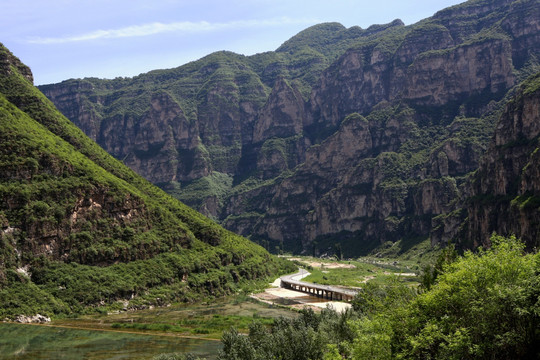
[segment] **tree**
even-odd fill
[[[459,359],[493,359],[497,358],[512,359],[537,358],[540,354],[540,259],[538,254],[524,254],[524,244],[512,237],[508,239],[498,236],[492,236],[492,249],[486,250],[481,249],[476,253],[470,252],[444,268],[444,272],[439,275],[438,282],[428,291],[418,296],[407,308],[404,315],[394,319],[393,345],[402,358]]]
[[[352,317],[350,313],[340,316],[335,311],[328,309],[322,311],[320,315],[315,313],[310,309],[305,309],[300,311],[300,316],[295,319],[277,318],[269,329],[256,322],[250,326],[248,336],[241,335],[234,329],[224,333],[222,339],[224,347],[219,356],[219,360],[256,360],[271,359],[294,360],[322,360],[329,344],[334,344],[338,349],[342,342],[352,341],[351,331],[344,328],[349,326],[348,321]],[[347,335],[348,339],[342,337]]]
[[[423,273],[421,277],[421,288],[425,290],[430,290],[435,283],[438,277],[444,270],[445,266],[450,264],[457,259],[458,255],[454,245],[450,244],[440,252],[436,262],[433,266],[428,265],[424,268]]]
[[[335,245],[334,243],[334,248],[335,254],[337,258],[337,260],[342,260],[343,256],[342,252],[342,248],[341,243],[336,243]]]

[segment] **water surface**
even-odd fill
[[[163,353],[190,353],[209,359],[215,359],[219,350],[222,346],[220,342],[201,339],[190,339],[171,336],[162,336],[91,330],[73,329],[59,327],[0,323],[0,359],[37,359],[41,360],[56,359],[79,359],[92,360],[115,359],[151,359],[156,355]]]

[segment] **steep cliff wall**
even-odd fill
[[[513,234],[522,239],[532,248],[540,246],[540,176],[539,138],[540,132],[540,73],[526,82],[518,91],[514,98],[507,104],[504,112],[496,128],[494,138],[471,183],[470,195],[466,200],[467,221],[466,225],[466,237],[468,246],[489,245],[489,236],[494,232],[506,235]]]
[[[515,3],[506,1],[482,6],[471,2],[470,14],[466,4],[438,14],[431,20],[410,28],[395,28],[380,39],[364,39],[344,54],[322,74],[309,99],[304,133],[312,142],[323,141],[306,150],[305,161],[289,176],[267,185],[265,192],[273,195],[256,206],[245,201],[250,198],[249,192],[231,198],[225,214],[229,216],[224,223],[227,227],[256,237],[273,239],[290,243],[300,240],[306,249],[312,241],[328,244],[332,241],[346,242],[349,251],[362,248],[364,243],[378,244],[406,237],[424,237],[438,224],[439,216],[455,210],[464,176],[477,168],[488,143],[506,94],[528,70],[525,66],[521,74],[513,62],[513,56],[522,41],[534,41],[538,32],[538,7],[533,3]],[[502,30],[502,25],[519,18],[529,28],[518,35]],[[529,50],[528,61],[534,63],[539,43]],[[456,21],[455,13],[467,14],[467,21]],[[247,213],[255,226],[246,228],[247,218],[241,215]],[[252,199],[260,199],[261,190],[256,188]],[[345,117],[352,112],[362,112],[366,117],[359,116]],[[470,22],[474,18],[476,25],[472,31]]]
[[[135,78],[104,81],[94,79],[74,80],[41,88],[69,116],[111,153],[154,182],[221,222],[231,230],[259,239],[282,241],[295,250],[313,241],[348,238],[352,251],[368,241],[373,244],[408,237],[427,237],[432,226],[440,228],[441,214],[454,208],[465,177],[479,165],[507,95],[515,85],[539,68],[540,48],[540,8],[535,0],[472,0],[444,10],[410,27],[397,20],[385,25],[346,28],[336,23],[317,25],[298,34],[275,51],[246,57],[223,51],[173,70],[155,71]]]

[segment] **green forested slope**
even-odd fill
[[[110,156],[56,110],[53,105],[31,84],[31,72],[2,45],[0,51],[0,317],[40,313],[50,314],[83,311],[89,307],[114,306],[115,301],[131,299],[129,307],[168,303],[175,300],[192,300],[204,294],[219,295],[246,285],[248,280],[255,280],[277,272],[287,266],[258,246],[221,228],[203,216],[158,189]]]

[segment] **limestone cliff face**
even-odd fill
[[[414,111],[398,108],[384,109],[387,119],[383,122],[378,116],[370,120],[358,114],[350,115],[341,125],[337,132],[322,143],[307,150],[305,162],[297,168],[293,176],[229,199],[227,213],[234,215],[226,219],[225,225],[238,231],[249,231],[259,237],[288,242],[301,238],[305,248],[324,234],[340,234],[340,239],[350,237],[349,247],[360,246],[362,242],[378,243],[398,240],[403,233],[422,235],[430,232],[431,218],[449,210],[451,201],[458,195],[456,183],[452,178],[427,179],[423,181],[406,183],[403,179],[425,177],[425,170],[408,164],[408,159],[394,152],[381,152],[381,149],[398,150],[410,137],[415,130],[414,120],[419,118]],[[260,199],[265,201],[247,203],[246,199]],[[245,224],[255,219],[254,226],[250,228]],[[252,216],[257,213],[264,214],[262,218]],[[253,214],[248,219],[240,214]]]
[[[304,160],[305,150],[310,144],[303,136],[303,126],[305,115],[305,102],[300,92],[283,78],[278,78],[266,103],[261,109],[254,123],[252,141],[254,148],[250,151],[256,159],[256,170],[259,177],[263,179],[274,178],[283,172],[294,168]]]
[[[311,115],[308,119],[308,124],[319,122],[337,124],[350,112],[365,113],[381,101],[392,101],[398,99],[410,100],[417,104],[440,106],[481,94],[485,96],[500,94],[515,84],[513,69],[522,67],[532,53],[538,56],[539,30],[539,7],[532,1],[521,2],[508,0],[504,1],[486,1],[453,7],[439,12],[428,22],[411,28],[396,26],[391,38],[386,37],[383,41],[362,43],[351,49],[324,72],[310,99]],[[471,23],[475,19],[480,27],[474,28]]]
[[[204,176],[208,174],[208,165],[195,157],[196,149],[199,144],[198,131],[196,124],[190,124],[181,108],[167,92],[155,93],[150,100],[150,108],[139,119],[132,116],[119,116],[103,120],[100,128],[99,143],[117,158],[123,159],[125,164],[138,171],[145,174],[148,180],[155,183],[165,183],[195,176]],[[183,154],[178,154],[178,149],[184,150]]]
[[[100,96],[92,95],[97,90],[92,83],[84,81],[76,81],[61,87],[48,87],[49,97],[54,98],[56,102],[55,105],[62,109],[63,114],[71,120],[76,125],[88,135],[92,140],[97,141],[100,136],[101,118],[99,110],[107,100]],[[88,100],[91,97],[93,101]]]
[[[60,109],[107,150],[155,183],[172,184],[175,192],[194,191],[184,196],[189,204],[223,222],[230,230],[259,239],[281,241],[293,248],[308,248],[313,241],[330,243],[338,238],[346,238],[352,250],[367,242],[375,244],[407,237],[433,237],[440,240],[459,230],[464,216],[454,205],[470,191],[462,186],[465,177],[478,168],[508,93],[529,74],[536,71],[540,54],[540,8],[535,0],[484,0],[466,2],[441,11],[415,25],[405,26],[400,20],[362,30],[358,27],[347,29],[338,24],[323,24],[304,30],[276,51],[246,57],[222,51],[176,69],[148,73],[136,78],[110,81],[84,80],[41,87]],[[223,186],[199,186],[201,179],[215,179],[219,173],[231,182]]]
[[[341,125],[340,130],[320,145],[310,148],[306,155],[305,167],[316,173],[323,171],[329,171],[338,172],[350,166],[352,160],[365,157],[373,147],[373,140],[368,121],[358,114],[352,114]]]
[[[255,75],[242,68],[238,69],[233,68],[235,77],[228,73],[221,73],[219,69],[213,73],[208,82],[203,85],[198,91],[198,103],[194,121],[198,123],[199,135],[202,144],[208,153],[206,157],[210,165],[210,170],[231,174],[235,172],[242,155],[242,145],[251,143],[254,123],[257,115],[267,96],[267,89]],[[199,178],[195,173],[191,180]]]
[[[288,242],[301,238],[304,245],[323,237],[345,238],[344,232],[352,235],[352,242],[360,242],[396,240],[405,234],[423,236],[439,225],[437,217],[452,211],[460,193],[454,179],[475,170],[478,166],[489,136],[475,137],[476,131],[490,131],[473,128],[481,124],[486,129],[492,127],[494,105],[516,82],[516,66],[513,62],[524,41],[534,43],[538,30],[537,6],[530,2],[526,5],[503,1],[484,6],[472,5],[470,14],[461,7],[437,14],[432,23],[411,29],[397,27],[392,41],[362,44],[350,49],[323,73],[309,100],[305,128],[314,141],[325,131],[337,132],[306,152],[306,161],[290,176],[266,189],[273,195],[264,219],[258,219],[251,232],[258,236]],[[479,28],[473,30],[452,20],[456,13],[482,19],[481,23],[491,30]],[[383,116],[384,109],[397,101],[410,105],[409,116]],[[407,149],[426,141],[425,135],[434,137],[429,154],[422,160],[420,155],[409,154]],[[528,30],[502,32],[495,23],[510,24],[519,18]],[[357,119],[351,123],[341,119],[354,111],[365,114],[368,120],[362,127]],[[538,53],[538,42],[525,56],[530,59],[531,52]],[[233,221],[226,224],[235,230]],[[518,25],[507,25],[507,30]]]
[[[526,65],[530,58],[530,54],[537,54],[538,52],[536,45],[540,39],[540,24],[538,21],[540,14],[540,8],[533,2],[513,2],[511,5],[511,13],[500,23],[505,32],[509,33],[514,40],[512,50],[512,60],[515,65],[519,67]]]
[[[467,239],[471,242],[467,245],[489,245],[489,238],[492,232],[507,235],[514,234],[525,241],[531,248],[540,245],[540,217],[538,211],[540,192],[539,172],[540,166],[538,135],[540,135],[540,76],[538,75],[518,91],[513,100],[509,102],[497,126],[493,140],[471,184],[471,189],[466,208],[468,217],[467,226]]]
[[[429,174],[434,177],[458,176],[476,170],[478,167],[480,158],[485,150],[480,144],[471,142],[466,144],[456,139],[449,139],[444,142],[431,154],[428,169]]]
[[[234,173],[241,155],[242,144],[252,142],[254,122],[267,96],[268,89],[241,61],[236,54],[229,53],[216,53],[200,61],[205,64],[192,73],[189,81],[184,80],[185,73],[164,76],[159,72],[146,74],[134,79],[117,79],[109,81],[94,79],[72,80],[56,85],[41,86],[41,90],[54,102],[60,110],[106,150],[154,183],[166,184],[172,181],[188,182],[208,176],[212,171]]]
[[[484,39],[455,46],[449,31],[441,25],[433,25],[421,30],[422,36],[417,34],[420,30],[413,31],[406,36],[395,52],[386,52],[370,46],[350,50],[324,73],[319,84],[312,94],[310,103],[312,116],[309,121],[335,125],[348,114],[355,111],[362,113],[368,112],[377,104],[384,101],[394,101],[400,99],[422,106],[440,107],[453,102],[462,102],[464,99],[482,94],[486,96],[499,96],[514,84],[512,57],[512,42],[504,39]]]
[[[301,134],[303,129],[304,107],[304,101],[299,91],[291,87],[284,78],[280,78],[276,83],[265,105],[261,110],[255,124],[252,141],[256,143],[266,140],[273,137],[285,138]]]
[[[486,92],[491,95],[504,92],[514,84],[513,67],[511,60],[512,47],[509,41],[495,39],[476,43],[463,45],[446,51],[429,53],[416,59],[407,71],[403,86],[396,85],[396,89],[405,89],[404,98],[416,101],[424,105],[438,106]]]

